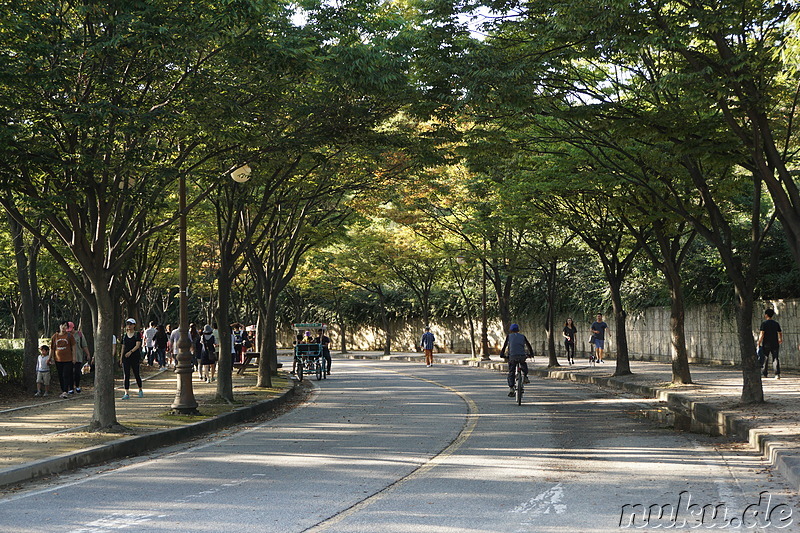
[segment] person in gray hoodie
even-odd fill
[[[528,356],[533,357],[533,350],[528,340],[523,334],[519,333],[519,325],[513,324],[509,327],[510,333],[506,338],[500,354],[501,358],[508,358],[509,369],[507,378],[509,389],[508,397],[513,397],[515,393],[514,384],[517,365],[521,366],[524,376],[524,383],[529,383],[528,374],[528,367],[526,361]],[[508,356],[506,356],[506,350],[508,350]]]

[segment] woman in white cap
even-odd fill
[[[122,354],[121,358],[123,370],[125,392],[121,399],[126,400],[130,398],[129,394],[130,376],[132,371],[139,389],[138,393],[138,397],[143,397],[142,382],[140,375],[141,349],[142,343],[141,336],[136,330],[136,320],[132,318],[126,319],[126,330],[122,337]]]

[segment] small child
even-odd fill
[[[33,396],[40,397],[45,397],[49,395],[50,373],[50,367],[53,363],[50,354],[50,348],[46,345],[41,345],[39,349],[40,353],[37,360],[37,376],[36,380],[37,386],[37,391]]]

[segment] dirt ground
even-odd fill
[[[176,394],[176,375],[170,371],[162,372],[143,366],[144,398],[139,398],[133,393],[130,400],[122,400],[121,381],[118,385],[116,405],[117,421],[124,427],[123,431],[110,433],[88,431],[93,409],[93,388],[90,380],[83,384],[82,392],[64,401],[55,394],[41,399],[25,393],[18,387],[5,384],[0,392],[0,469],[101,444],[130,435],[136,435],[187,424],[278,396],[291,385],[284,375],[273,379],[274,388],[256,388],[256,370],[250,370],[243,375],[234,373],[234,404],[216,399],[216,382],[208,384],[199,380],[195,374],[193,381],[193,390],[200,414],[196,416],[173,415],[170,410]]]

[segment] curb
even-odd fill
[[[140,455],[145,452],[161,447],[175,444],[237,424],[245,422],[257,416],[270,411],[280,406],[290,399],[296,393],[296,383],[292,382],[292,386],[277,397],[254,404],[237,408],[228,413],[179,427],[161,430],[146,434],[122,438],[100,445],[0,470],[0,488],[11,484],[30,481],[40,478],[73,470],[111,460]]]
[[[656,387],[627,382],[621,378],[587,375],[575,370],[541,369],[530,369],[533,374],[541,377],[627,391],[648,398],[653,398],[666,403],[669,409],[675,413],[675,425],[677,429],[717,436],[728,436],[748,444],[763,455],[768,463],[775,468],[795,489],[800,488],[800,452],[785,441],[767,433],[735,415],[723,412],[714,406],[691,399],[684,394]],[[482,368],[507,373],[508,364],[495,361],[475,361],[471,360],[438,358],[436,363]],[[424,362],[424,356],[408,355],[352,355],[341,355],[350,359],[371,359],[416,362]]]

